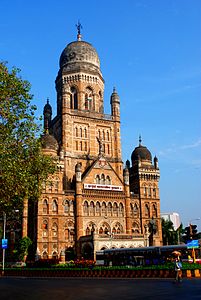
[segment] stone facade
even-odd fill
[[[115,88],[110,98],[111,110],[111,115],[104,114],[104,80],[102,76],[98,54],[91,44],[82,41],[79,34],[79,39],[67,45],[60,56],[60,68],[56,80],[57,102],[57,115],[52,120],[52,110],[48,100],[44,108],[44,126],[45,132],[42,138],[43,150],[45,154],[55,156],[57,160],[57,172],[44,184],[42,196],[34,210],[34,222],[28,219],[27,226],[23,227],[24,233],[31,232],[36,248],[37,255],[44,258],[60,257],[65,254],[67,261],[74,251],[78,257],[92,258],[97,250],[114,247],[126,247],[147,246],[151,243],[155,245],[161,245],[160,201],[158,183],[160,175],[156,157],[153,164],[151,155],[148,149],[140,144],[132,153],[132,166],[128,160],[124,169],[121,154],[120,113],[120,100]],[[24,216],[31,216],[25,210]],[[29,226],[33,226],[34,230],[30,231]]]

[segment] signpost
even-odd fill
[[[199,241],[197,240],[189,240],[191,241],[187,241],[187,247],[188,249],[192,249],[192,254],[194,264],[196,261],[195,248],[199,248]]]

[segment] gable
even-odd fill
[[[95,161],[94,162],[82,179],[82,183],[84,184],[84,188],[87,189],[105,190],[116,191],[123,191],[123,184],[117,173],[115,171],[105,157],[101,156]]]

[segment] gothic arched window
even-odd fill
[[[52,228],[52,232],[53,238],[57,238],[58,236],[58,227],[56,223],[53,223]]]
[[[64,204],[64,213],[69,213],[70,211],[70,205],[68,200],[66,200]]]
[[[145,218],[149,218],[150,216],[150,212],[148,204],[145,204]]]
[[[96,184],[100,184],[100,176],[98,174],[96,177]]]
[[[93,93],[91,88],[88,87],[86,90],[85,97],[85,110],[91,110],[92,108],[93,95],[91,94]]]
[[[70,104],[70,108],[73,109],[78,109],[78,104],[77,91],[75,87],[72,87],[71,90]]]
[[[87,201],[85,201],[84,204],[84,209],[83,207],[84,215],[84,216],[88,216],[89,214],[89,209]]]
[[[152,207],[152,217],[157,218],[157,209],[155,204],[153,204]]]
[[[102,216],[106,216],[107,214],[106,208],[106,204],[107,203],[103,202],[102,207]]]
[[[90,216],[95,216],[95,209],[94,202],[91,201],[90,204],[89,210]]]
[[[48,201],[45,199],[43,202],[43,212],[44,214],[48,214],[49,212],[48,205]]]
[[[124,215],[124,208],[122,203],[120,203],[119,207],[119,211],[120,217],[123,217]]]
[[[113,206],[113,216],[116,217],[118,216],[118,206],[116,202],[115,202]]]
[[[137,204],[135,203],[133,210],[133,214],[134,218],[138,218],[139,216],[139,209]]]
[[[101,215],[101,207],[99,202],[97,202],[96,205],[96,215],[99,216]]]
[[[56,200],[53,200],[52,206],[52,210],[54,213],[58,213],[58,205]]]
[[[112,216],[112,205],[110,201],[108,204],[108,216]]]

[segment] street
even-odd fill
[[[115,300],[154,299],[171,300],[178,299],[187,300],[201,299],[201,279],[184,279],[182,283],[177,284],[171,279],[114,279],[102,278],[98,279],[80,278],[22,278],[0,277],[0,299],[3,300],[50,300],[56,299],[57,300],[65,300]]]

